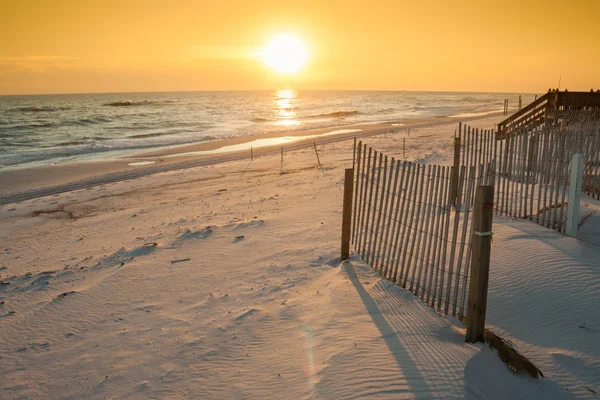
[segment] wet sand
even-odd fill
[[[238,137],[164,148],[132,154],[116,159],[64,163],[30,168],[14,169],[5,169],[0,172],[0,204],[7,204],[32,198],[95,186],[103,184],[142,177],[161,172],[250,158],[249,149],[220,153],[219,149],[227,150],[230,146],[242,145],[257,141],[287,137],[292,141],[286,143],[254,148],[253,152],[254,158],[278,152],[283,145],[284,151],[342,140],[387,133],[404,133],[410,128],[420,128],[438,125],[457,124],[459,119],[450,117],[407,119],[388,123],[347,125],[309,130],[303,130]],[[469,117],[460,119],[466,121],[491,117],[491,115]],[[352,130],[335,136],[330,132]],[[299,137],[298,141],[293,141],[293,137]]]

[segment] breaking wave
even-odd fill
[[[30,107],[21,107],[13,109],[13,111],[28,112],[55,112],[63,110],[67,110],[71,108],[69,107],[47,106],[32,106]]]
[[[152,104],[152,102],[148,100],[146,100],[139,102],[134,102],[131,100],[125,100],[123,101],[108,103],[103,104],[106,106],[118,107],[122,107],[139,106]]]
[[[341,118],[349,116],[358,115],[360,111],[356,110],[343,110],[339,111],[336,111],[328,113],[319,114],[311,115],[303,117],[304,118],[321,118],[330,117]]]

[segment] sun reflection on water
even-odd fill
[[[296,118],[297,114],[295,110],[296,106],[295,100],[297,97],[297,92],[289,89],[280,90],[275,93],[275,116],[277,125],[290,126],[299,125],[300,123]]]

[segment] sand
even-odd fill
[[[169,171],[0,206],[0,338],[0,398],[207,398],[211,399],[320,398],[424,398],[527,399],[594,398],[600,389],[599,363],[600,253],[599,246],[565,237],[528,222],[496,217],[487,324],[509,339],[543,371],[547,378],[538,380],[513,373],[485,346],[464,343],[464,326],[456,320],[444,318],[409,293],[381,279],[354,254],[348,263],[339,262],[343,170],[353,162],[351,140],[320,145],[321,170],[311,147],[286,152],[281,175],[279,155]],[[413,129],[407,140],[407,158],[427,163],[450,163],[453,124]],[[390,155],[401,156],[403,132],[363,140]],[[491,128],[498,116],[471,121],[473,126]]]

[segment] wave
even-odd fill
[[[12,109],[13,111],[28,112],[55,112],[63,110],[68,110],[71,108],[69,107],[47,106],[29,106],[27,107],[21,107]]]
[[[105,106],[120,107],[139,106],[152,104],[152,102],[148,100],[146,100],[139,102],[134,102],[131,100],[126,100],[122,101],[109,103],[104,104]]]
[[[143,134],[133,135],[127,136],[128,139],[140,139],[158,137],[162,136],[166,136],[175,134],[177,133],[170,132],[166,131],[168,132],[160,132]]]
[[[64,147],[82,145],[89,145],[94,146],[95,144],[94,142],[90,140],[83,139],[81,140],[75,140],[57,143],[47,147],[48,148],[60,147]]]
[[[180,103],[179,101],[173,100],[167,100],[157,101],[145,100],[137,102],[130,100],[125,100],[121,101],[108,103],[105,103],[104,106],[119,107],[143,106],[148,105],[156,106],[174,104]]]
[[[53,128],[69,126],[78,126],[95,125],[104,123],[108,122],[112,122],[112,119],[104,116],[91,116],[93,117],[84,118],[73,120],[69,120],[49,122],[34,122],[26,124],[11,125],[3,126],[0,130],[0,135],[3,135],[4,131],[8,131],[23,130],[32,129],[32,130],[44,128]]]
[[[349,116],[358,115],[360,111],[356,110],[343,110],[339,111],[336,111],[328,113],[319,114],[306,116],[302,118],[317,118],[332,117],[341,118]]]
[[[147,149],[171,145],[177,145],[215,140],[218,136],[208,135],[197,137],[189,137],[178,140],[175,136],[169,140],[150,142],[129,138],[104,140],[99,143],[94,138],[86,139],[75,139],[54,144],[50,146],[41,148],[5,153],[4,155],[0,150],[0,164],[7,166],[11,166],[32,163],[53,161],[57,162],[74,157],[85,157],[89,160],[89,156],[114,151],[126,151]],[[28,145],[18,144],[7,144],[7,146],[22,147],[29,147]]]
[[[108,122],[112,122],[112,119],[108,117],[104,116],[91,116],[93,117],[79,119],[77,120],[70,121],[66,121],[62,124],[69,125],[91,125],[104,123]]]
[[[374,114],[388,114],[398,112],[399,110],[395,108],[383,108],[385,109],[380,109]]]

